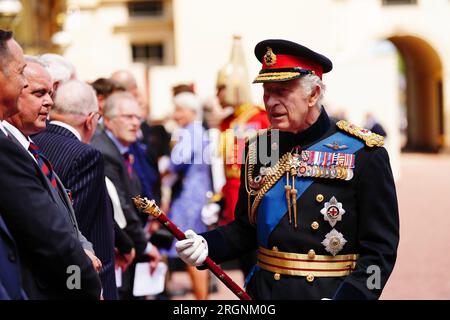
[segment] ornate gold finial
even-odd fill
[[[264,56],[264,60],[266,65],[270,67],[276,63],[276,55],[275,55],[270,47],[267,47],[267,51],[265,55]]]
[[[158,218],[162,213],[158,206],[156,204],[154,200],[150,200],[145,197],[144,198],[139,195],[137,196],[132,198],[133,201],[136,207],[143,212],[151,215],[156,218]]]

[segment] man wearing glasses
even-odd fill
[[[132,289],[134,274],[135,260],[150,260],[150,273],[154,270],[160,258],[158,250],[148,242],[137,210],[131,198],[142,193],[142,187],[139,178],[133,167],[134,159],[130,152],[130,146],[136,142],[142,119],[140,106],[134,96],[127,92],[115,92],[106,99],[104,110],[104,129],[92,139],[92,145],[102,152],[105,162],[105,174],[115,185],[127,223],[124,230],[130,238],[134,246],[132,253],[123,257],[131,267],[127,269],[122,278],[122,287],[118,290],[122,299],[133,299]]]

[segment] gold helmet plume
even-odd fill
[[[229,62],[219,70],[216,84],[218,88],[223,86],[225,89],[225,101],[232,106],[238,106],[247,103],[251,103],[251,94],[250,83],[241,38],[241,36],[234,35],[233,40],[231,54]]]

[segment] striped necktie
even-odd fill
[[[53,188],[57,189],[57,184],[54,172],[50,163],[43,155],[39,149],[37,145],[32,142],[31,141],[28,149],[30,152],[34,157],[43,173],[46,175],[50,182]]]
[[[126,168],[127,168],[128,175],[130,179],[132,179],[133,173],[133,161],[134,163],[133,155],[128,152],[125,152],[123,155],[124,160]]]

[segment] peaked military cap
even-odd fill
[[[307,74],[315,74],[321,78],[323,73],[326,73],[332,70],[332,62],[328,58],[321,54],[317,53],[306,47],[290,41],[278,39],[270,39],[259,42],[256,46],[254,51],[257,58],[262,64],[262,68],[253,83],[273,82],[284,81],[295,79]]]

